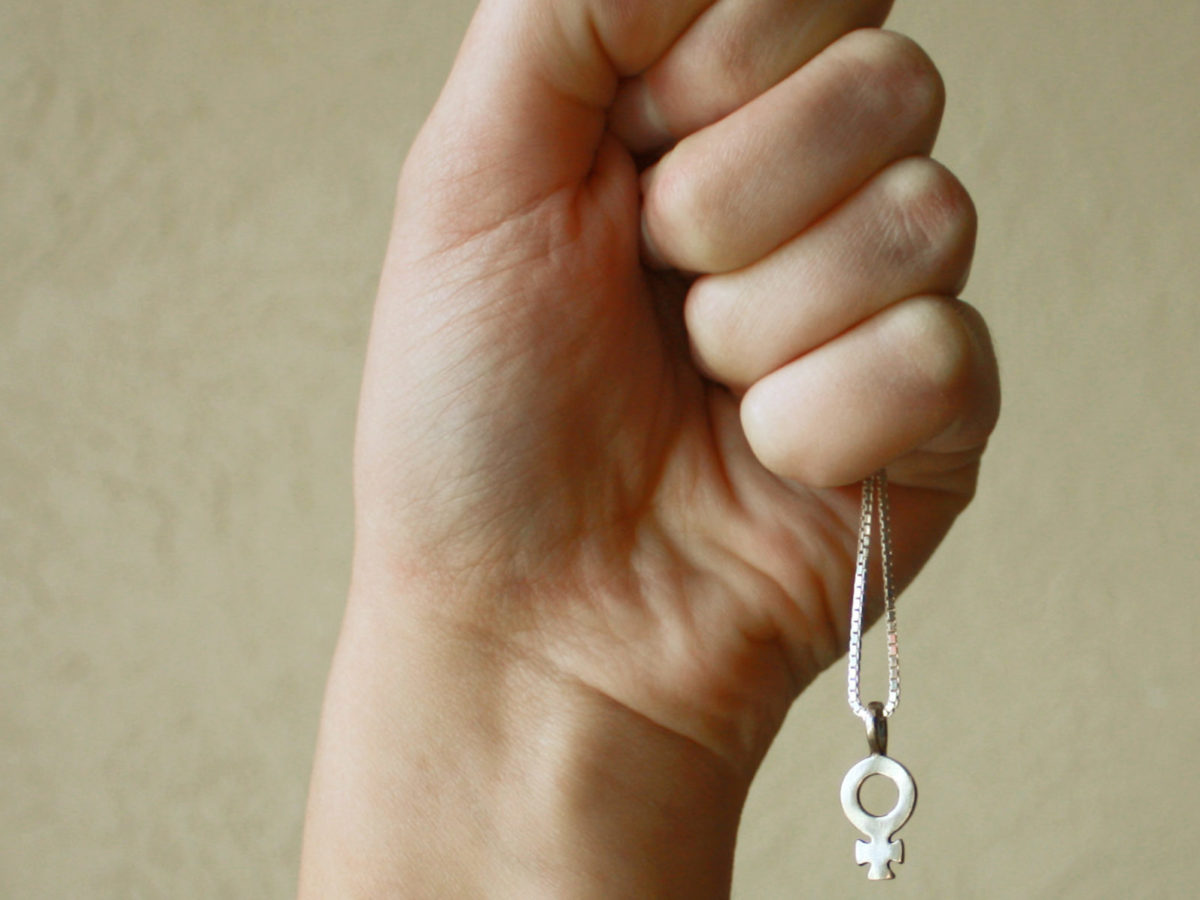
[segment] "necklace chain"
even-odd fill
[[[873,713],[862,703],[860,686],[862,634],[873,526],[876,517],[878,525],[888,666],[888,696],[881,713],[885,718],[892,715],[900,699],[900,680],[890,535],[887,478],[885,470],[879,470],[863,482],[860,528],[852,600],[848,661],[848,702],[853,713],[869,723]]]

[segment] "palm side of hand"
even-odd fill
[[[486,638],[703,746],[740,768],[753,769],[796,693],[839,653],[848,594],[858,499],[856,486],[803,485],[785,463],[765,466],[748,441],[738,407],[747,386],[700,375],[682,313],[693,278],[645,269],[638,253],[642,200],[633,156],[589,107],[570,111],[583,154],[561,153],[561,166],[525,195],[488,200],[488,184],[502,195],[523,177],[451,139],[454,105],[444,97],[407,165],[372,337],[357,448],[358,568],[387,571],[398,583],[436,585],[445,600],[410,612]],[[969,497],[982,440],[973,445],[909,449],[896,464],[894,503],[899,581],[912,578]]]

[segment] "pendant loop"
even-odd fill
[[[867,739],[871,754],[887,756],[888,734],[887,720],[884,714],[884,705],[878,701],[869,702],[864,710],[870,715],[864,718],[866,725]]]

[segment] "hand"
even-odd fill
[[[912,579],[973,493],[981,453],[999,410],[996,366],[980,316],[958,299],[970,265],[976,220],[967,192],[929,158],[942,110],[942,86],[931,61],[909,40],[877,29],[888,3],[499,0],[482,3],[445,89],[406,161],[368,355],[355,460],[357,524],[354,583],[326,707],[310,806],[303,884],[323,896],[401,888],[404,895],[717,896],[726,891],[737,817],[749,781],[797,693],[843,652],[861,478],[882,466],[890,472],[897,581]]]

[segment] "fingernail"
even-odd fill
[[[671,144],[672,137],[659,107],[645,81],[638,77],[627,84],[619,94],[611,114],[615,132],[633,153],[640,154]]]

